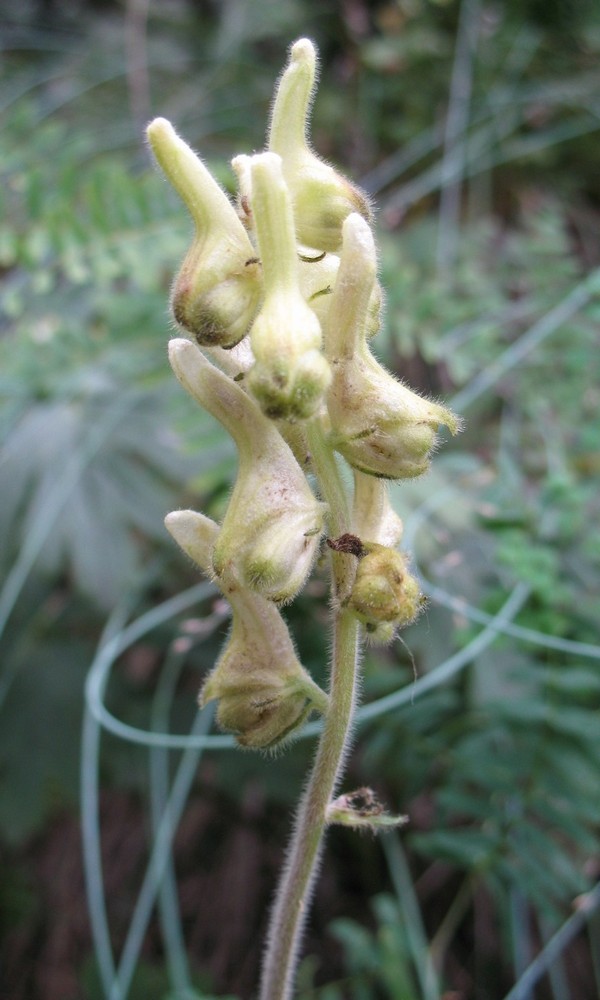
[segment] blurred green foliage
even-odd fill
[[[145,30],[132,26],[131,5],[116,3],[101,13],[70,5],[52,7],[6,4],[1,75],[0,316],[0,540],[2,657],[0,683],[0,840],[14,856],[76,800],[83,681],[108,611],[147,609],[196,578],[163,535],[162,518],[170,508],[197,503],[219,515],[228,491],[234,453],[212,422],[183,398],[166,367],[167,290],[188,235],[184,212],[148,163],[139,138],[144,118],[155,112],[169,116],[231,186],[226,160],[241,149],[259,148],[271,87],[290,39],[310,33],[323,52],[322,87],[314,112],[318,150],[340,162],[374,194],[379,210],[387,320],[378,347],[389,366],[427,392],[452,396],[493,365],[598,267],[600,55],[600,17],[593,3],[468,3],[476,31],[470,54],[454,60],[461,27],[459,0],[343,3],[289,0],[252,4],[151,4]],[[416,972],[433,958],[443,986],[495,1000],[523,969],[521,954],[543,942],[598,877],[599,670],[598,645],[600,446],[598,339],[598,281],[580,306],[496,380],[466,411],[466,431],[425,481],[392,489],[406,522],[426,511],[413,534],[416,562],[433,594],[428,613],[383,657],[367,651],[363,698],[369,702],[409,684],[470,642],[520,582],[528,591],[513,634],[504,635],[450,682],[359,729],[351,776],[377,785],[394,809],[412,816],[403,838],[415,906],[421,908],[429,943],[415,944],[393,861],[383,864],[379,844],[342,840],[362,893],[349,916],[336,919],[302,970],[301,997],[413,1000],[439,995]],[[275,762],[222,753],[212,757],[213,780],[234,812],[251,778],[283,812],[296,797],[309,750],[303,743]],[[110,707],[137,726],[149,725],[152,695],[174,630],[163,627],[146,647],[147,670],[123,663],[110,687]],[[327,658],[326,600],[320,572],[289,615],[304,662],[318,673]],[[219,634],[196,641],[172,707],[171,724],[184,732],[194,711],[194,691],[218,649]],[[106,783],[146,793],[146,778],[127,750],[110,747],[103,762]],[[0,918],[20,927],[37,908],[32,894],[9,878],[0,894]],[[461,132],[449,143],[447,127],[453,71],[471,79]],[[170,988],[158,954],[141,964],[131,996]],[[581,980],[556,1000],[586,1000],[600,946],[592,934]],[[442,207],[453,184],[460,194],[458,218]],[[484,955],[495,972],[474,985]],[[99,995],[87,958],[88,996]],[[487,906],[494,939],[477,917]],[[342,894],[348,876],[331,861]]]

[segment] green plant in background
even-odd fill
[[[598,731],[598,520],[597,283],[584,277],[597,263],[598,8],[581,3],[557,29],[560,4],[409,3],[349,5],[279,2],[251,5],[148,5],[148,110],[155,104],[204,150],[213,173],[229,186],[229,172],[218,165],[235,148],[259,148],[257,127],[285,39],[308,31],[317,38],[327,65],[312,126],[317,146],[350,168],[378,201],[380,277],[386,289],[385,330],[376,343],[386,363],[429,394],[459,390],[455,408],[473,407],[458,451],[442,452],[427,478],[390,486],[429,607],[405,636],[415,667],[400,643],[362,653],[363,699],[349,787],[377,782],[378,793],[412,818],[402,835],[411,876],[396,886],[394,864],[382,864],[381,847],[400,838],[357,838],[342,829],[332,831],[328,867],[309,928],[299,986],[308,996],[388,994],[387,958],[375,966],[366,953],[388,932],[396,942],[415,921],[405,903],[416,892],[427,932],[420,942],[409,939],[415,996],[440,997],[414,974],[432,955],[443,985],[497,1000],[515,979],[526,993],[528,960],[561,1000],[592,996],[590,956],[598,963],[597,929],[565,946],[596,898]],[[36,994],[32,979],[40,967],[44,997],[62,973],[49,974],[44,946],[55,924],[30,902],[14,910],[13,871],[45,898],[40,859],[75,802],[83,680],[108,605],[147,606],[185,586],[194,572],[161,541],[161,510],[200,504],[218,523],[224,516],[235,451],[210,416],[192,412],[164,374],[164,308],[173,260],[183,254],[185,234],[177,204],[156,173],[147,174],[127,110],[130,74],[119,7],[70,33],[26,29],[30,6],[10,1],[2,7],[26,27],[15,36],[3,26],[0,255],[2,287],[1,424],[6,450],[0,468],[4,632],[0,684],[0,816],[3,862],[0,920],[10,949],[2,970]],[[170,622],[137,644],[115,662],[104,706],[90,683],[89,703],[99,726],[116,734],[102,743],[102,810],[125,790],[131,801],[161,796],[141,765],[146,754],[176,764],[177,748],[199,745],[187,731],[197,680],[218,657],[218,635],[196,644],[159,720],[150,708],[173,679]],[[226,974],[212,946],[215,914],[187,905],[180,854],[176,855],[184,936],[151,923],[145,939],[135,918],[125,941],[119,908],[107,907],[116,964],[93,936],[105,996],[144,996],[166,990],[165,968],[174,993],[250,990],[253,945],[235,948],[235,969]],[[290,806],[311,752],[300,740],[288,752],[285,768],[233,751],[230,737],[211,734],[189,815],[215,779],[222,799],[220,837],[244,837],[245,794],[270,804],[256,807],[265,849],[255,862],[265,881],[279,842],[272,830]],[[286,612],[303,664],[321,684],[327,634],[321,567]],[[366,949],[337,951],[326,924],[343,911]],[[301,260],[305,297],[334,284],[336,275]],[[389,891],[391,876],[401,913],[384,918],[369,900]],[[93,963],[78,929],[69,968]],[[440,269],[440,230],[451,236],[452,267]],[[128,673],[137,661],[155,663],[143,681]],[[184,976],[184,940],[195,942],[190,974]],[[452,90],[453,63],[473,87]],[[460,220],[447,210],[460,187]],[[330,296],[316,296],[312,308],[326,312]],[[448,136],[446,112],[464,131]],[[93,513],[92,534],[85,531],[81,510]],[[200,861],[210,842],[210,833],[198,837]],[[112,729],[107,709],[130,724]],[[90,893],[90,910],[97,915],[101,893]],[[177,438],[195,457],[182,463]],[[30,945],[11,951],[12,932]],[[95,786],[88,752],[86,786]],[[26,974],[10,967],[19,952]],[[516,585],[510,616],[501,614]]]
[[[362,194],[314,154],[308,144],[308,113],[315,86],[316,54],[311,42],[302,38],[291,47],[289,62],[276,90],[267,152],[233,161],[239,179],[238,214],[203,165],[163,118],[151,122],[147,133],[156,158],[188,207],[195,223],[195,238],[174,284],[172,304],[175,320],[196,340],[175,339],[170,342],[170,362],[182,386],[230,432],[238,448],[238,478],[221,525],[194,511],[177,511],[167,516],[166,525],[185,553],[210,576],[231,603],[234,623],[225,650],[201,691],[201,703],[218,700],[217,720],[245,746],[271,750],[288,740],[314,710],[323,716],[323,730],[309,782],[301,800],[286,863],[272,913],[261,986],[262,1000],[282,1000],[292,992],[300,942],[326,828],[331,823],[376,830],[401,824],[404,818],[388,816],[369,787],[333,798],[346,755],[356,701],[359,622],[370,642],[385,643],[420,614],[423,599],[405,558],[396,549],[403,528],[388,503],[385,479],[412,479],[426,470],[441,425],[456,433],[460,424],[449,410],[418,395],[392,377],[373,357],[367,342],[377,329],[381,297],[369,207]],[[325,532],[330,552],[333,643],[329,694],[320,689],[298,662],[291,639],[277,606],[290,602],[305,585]],[[355,475],[352,500],[335,453],[345,457]],[[313,476],[320,500],[314,494],[306,474]]]

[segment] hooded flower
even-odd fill
[[[202,706],[213,700],[218,700],[217,720],[222,728],[235,734],[237,741],[244,747],[271,749],[290,737],[302,724],[313,710],[324,712],[327,708],[327,697],[298,661],[288,629],[274,604],[231,581],[216,580],[232,607],[232,625],[228,639],[216,665],[203,685],[199,699]],[[203,515],[194,511],[183,510],[170,513],[165,520],[167,528],[179,545],[205,572],[210,573],[214,546],[219,534],[219,526]]]
[[[256,313],[262,292],[260,271],[251,242],[231,203],[202,162],[165,119],[157,118],[148,126],[147,135],[157,161],[189,210],[195,225],[195,236],[173,286],[171,301],[172,312],[178,325],[194,335],[200,345],[231,348],[245,336]]]
[[[235,581],[274,601],[283,602],[291,600],[302,586],[310,570],[318,549],[324,521],[324,505],[315,498],[294,455],[273,424],[262,413],[257,405],[236,382],[214,367],[191,341],[175,339],[169,343],[169,355],[174,372],[186,390],[226,428],[236,442],[239,458],[237,478],[226,513],[213,549],[213,570],[219,577]]]
[[[367,346],[368,311],[376,276],[376,253],[370,228],[359,215],[350,215],[343,225],[344,240],[341,262],[325,329],[325,347],[332,371],[332,381],[326,397],[333,445],[354,468],[368,474],[390,479],[414,478],[427,470],[439,427],[446,424],[453,434],[459,430],[459,421],[447,408],[423,398],[398,381],[379,364]]]
[[[273,106],[268,148],[282,158],[284,176],[292,197],[299,242],[319,250],[336,252],[341,244],[342,223],[351,212],[358,212],[366,219],[370,219],[370,209],[365,195],[312,151],[308,141],[308,119],[316,84],[316,52],[311,40],[303,38],[292,45],[288,64],[279,82]]]
[[[299,265],[291,201],[282,173],[280,158],[273,153],[264,153],[251,157],[250,170],[252,187],[251,202],[263,272],[264,300],[250,331],[252,349],[256,362],[249,375],[248,382],[252,393],[267,416],[290,420],[301,420],[311,417],[321,406],[331,375],[327,362],[321,351],[322,339],[320,323],[315,313],[306,302],[300,291],[298,269]]]

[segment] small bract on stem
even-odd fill
[[[405,823],[405,817],[388,815],[369,788],[337,795],[354,714],[360,638],[384,644],[417,616],[424,600],[406,554],[398,551],[403,525],[389,504],[385,480],[411,478],[426,471],[441,424],[456,433],[459,421],[442,405],[422,398],[382,368],[367,344],[378,328],[381,298],[369,207],[365,195],[310,149],[307,119],[316,83],[316,51],[307,38],[292,45],[289,60],[276,89],[267,151],[250,156],[241,154],[232,162],[239,182],[237,209],[189,147],[163,118],[150,123],[147,134],[155,157],[191,213],[195,235],[174,284],[171,304],[176,324],[196,341],[176,337],[169,345],[170,364],[183,387],[226,428],[238,448],[237,478],[221,525],[190,509],[169,513],[165,525],[186,554],[216,583],[232,607],[232,629],[218,663],[203,684],[199,703],[217,700],[217,722],[245,747],[271,751],[291,739],[314,711],[324,718],[315,762],[298,809],[288,854],[273,908],[261,984],[261,1000],[284,1000],[291,995],[302,933],[327,826],[333,823],[376,830]],[[300,662],[280,608],[303,588],[326,536],[331,577],[333,640],[329,693],[322,691]],[[348,462],[354,477],[341,475],[341,462]]]

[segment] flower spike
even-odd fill
[[[176,321],[197,340],[176,338],[169,343],[170,364],[183,387],[231,434],[238,451],[237,477],[221,525],[190,509],[169,513],[165,525],[183,550],[204,570],[231,605],[232,623],[224,648],[200,690],[200,705],[216,700],[216,721],[244,747],[272,750],[291,738],[314,710],[325,716],[313,769],[300,802],[288,856],[273,907],[259,993],[262,1000],[282,1000],[292,995],[300,942],[326,825],[335,824],[375,831],[402,826],[406,817],[388,814],[369,786],[339,795],[338,784],[350,740],[359,678],[360,640],[378,644],[390,643],[398,629],[414,621],[425,604],[407,554],[398,551],[403,524],[390,505],[386,480],[416,477],[427,470],[441,425],[456,433],[460,422],[447,408],[418,395],[385,370],[371,353],[368,341],[380,329],[383,294],[377,279],[377,259],[367,198],[310,149],[309,111],[315,90],[317,60],[313,42],[301,37],[290,49],[288,62],[275,89],[267,151],[232,159],[239,189],[235,207],[198,158],[163,118],[150,123],[148,134],[156,159],[191,212],[197,232],[173,287],[171,302]],[[292,599],[306,583],[320,546],[325,520],[329,531],[332,633],[329,694],[324,693],[301,664],[278,606]],[[346,461],[354,480],[354,496],[350,495]]]

